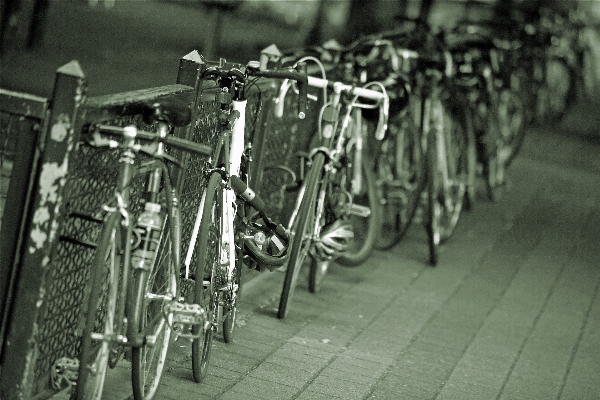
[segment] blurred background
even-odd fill
[[[361,35],[395,27],[395,15],[426,18],[433,26],[450,27],[458,18],[487,19],[509,19],[516,8],[535,10],[541,6],[564,7],[600,17],[600,1],[594,0],[366,0],[35,0],[3,0],[0,5],[0,87],[45,96],[51,91],[55,70],[75,58],[79,61],[88,79],[90,95],[100,95],[175,83],[179,58],[196,49],[210,60],[223,57],[231,61],[244,62],[257,58],[261,49],[273,43],[283,50],[321,43],[333,38],[345,45]],[[597,30],[593,32],[594,40],[598,42]]]

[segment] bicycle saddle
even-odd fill
[[[140,104],[142,115],[145,123],[151,124],[155,122],[164,122],[175,127],[187,126],[191,121],[191,110],[188,104],[181,101],[171,100],[163,100]]]

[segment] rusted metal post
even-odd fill
[[[42,132],[41,142],[43,146],[33,184],[31,206],[27,213],[25,234],[20,250],[19,275],[12,302],[12,316],[18,316],[18,323],[9,324],[7,331],[0,375],[0,398],[13,399],[32,399],[35,375],[34,371],[38,352],[39,325],[44,311],[45,292],[48,286],[48,280],[53,263],[52,259],[62,218],[61,214],[63,195],[71,158],[80,130],[82,106],[85,99],[85,77],[77,61],[72,61],[57,70],[54,89]]]

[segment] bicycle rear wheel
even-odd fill
[[[101,398],[111,350],[112,344],[108,338],[114,334],[116,304],[119,293],[118,287],[121,262],[120,221],[121,217],[118,212],[114,212],[105,220],[99,242],[96,251],[90,278],[91,288],[88,301],[85,324],[82,337],[82,345],[75,399],[81,400],[93,400]],[[93,333],[103,334],[106,340],[96,340],[91,338]]]
[[[495,103],[495,110],[488,115],[488,136],[484,144],[485,148],[485,160],[484,171],[489,199],[495,201],[499,199],[502,190],[506,184],[506,171],[512,161],[519,151],[524,139],[524,124],[525,118],[523,106],[516,93],[509,89],[503,89],[498,92]]]
[[[537,108],[536,113],[539,122],[546,123],[556,121],[562,118],[574,100],[574,73],[564,60],[557,58],[551,58],[546,60],[545,71],[545,80],[542,86],[538,92],[537,101]]]
[[[147,271],[139,269],[133,271],[133,290],[137,291],[133,308],[137,308],[137,322],[136,331],[140,334],[144,335],[143,344],[132,347],[132,383],[134,400],[149,400],[155,397],[161,380],[166,360],[173,324],[173,317],[171,313],[165,311],[171,301],[177,300],[178,296],[177,290],[178,286],[177,274],[173,260],[172,243],[169,215],[165,213],[165,219],[157,248],[156,258],[151,270]],[[136,317],[128,319],[135,323]]]
[[[219,266],[223,220],[222,178],[219,173],[213,172],[210,176],[201,202],[204,206],[197,244],[195,280],[194,303],[198,304],[206,311],[208,327],[192,326],[192,334],[197,337],[192,340],[192,368],[194,380],[199,383],[205,379],[211,352],[214,333],[217,329],[218,307],[219,298],[217,288],[217,277],[216,270]]]
[[[430,113],[431,125],[435,127],[429,134],[427,150],[428,174],[428,205],[427,210],[428,218],[427,225],[430,259],[430,265],[437,265],[439,254],[439,246],[451,236],[458,222],[463,206],[470,174],[469,167],[469,139],[462,123],[453,117],[439,101],[431,101]]]
[[[525,122],[524,107],[516,92],[509,89],[505,89],[500,92],[499,101],[499,108],[498,117],[500,126],[501,140],[501,145],[502,149],[500,157],[506,168],[509,166],[519,152],[524,140],[525,134],[524,126]]]
[[[400,241],[409,227],[419,205],[425,182],[425,162],[422,152],[421,140],[419,132],[410,114],[402,117],[397,117],[395,122],[390,123],[388,132],[390,136],[382,142],[382,152],[376,156],[376,163],[377,187],[382,205],[381,229],[374,245],[375,249],[388,250]]]
[[[278,318],[282,319],[287,316],[302,264],[303,264],[311,246],[316,220],[316,199],[325,161],[325,155],[321,153],[316,153],[312,160],[312,164],[304,182],[304,193],[292,231],[293,238],[291,243],[290,256],[282,289],[278,311]]]

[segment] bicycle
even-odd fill
[[[290,251],[277,315],[281,320],[287,316],[301,267],[309,253],[312,259],[309,276],[309,288],[311,292],[318,291],[331,261],[335,260],[346,266],[360,265],[369,255],[379,229],[381,218],[372,166],[364,151],[365,132],[366,126],[363,121],[361,109],[380,109],[376,136],[382,136],[387,127],[388,107],[389,100],[384,88],[379,82],[357,87],[340,82],[308,76],[308,86],[333,90],[331,102],[324,98],[319,117],[318,133],[314,140],[315,145],[301,163],[307,163],[308,171],[300,177],[298,197],[288,224],[288,229],[292,237]],[[278,104],[282,104],[289,86],[284,83],[280,92]],[[376,101],[370,104],[358,103],[359,98]],[[368,89],[375,85],[379,90]]]
[[[434,266],[438,264],[440,247],[453,234],[463,209],[470,206],[472,202],[472,188],[474,184],[475,142],[469,126],[468,111],[460,101],[451,95],[455,92],[454,67],[451,56],[447,49],[442,33],[434,34],[427,23],[419,19],[415,20],[399,17],[397,18],[415,25],[407,40],[411,49],[416,48],[416,65],[413,89],[420,101],[419,109],[421,134],[426,163],[426,182],[424,194],[425,228],[427,233],[430,265]]]
[[[215,81],[217,87],[216,102],[218,106],[219,136],[206,171],[208,184],[202,196],[199,214],[192,235],[192,243],[198,241],[197,267],[195,271],[190,268],[193,250],[191,246],[184,263],[183,281],[193,280],[198,301],[207,311],[209,325],[203,335],[195,336],[192,345],[192,365],[194,381],[200,382],[204,381],[210,357],[212,340],[218,326],[222,324],[224,342],[231,342],[235,325],[236,306],[240,294],[242,263],[251,268],[275,270],[286,262],[288,257],[289,237],[283,226],[272,221],[267,214],[264,201],[250,188],[248,180],[252,166],[251,157],[253,137],[245,138],[245,113],[247,101],[247,90],[253,87],[257,78],[291,79],[297,82],[300,90],[298,101],[298,118],[304,118],[306,107],[306,64],[300,64],[294,69],[268,69],[265,63],[251,62],[246,65],[230,63],[223,59],[216,62],[208,62],[203,79]],[[224,315],[221,322],[219,314]],[[251,213],[250,207],[256,211]]]
[[[87,144],[117,153],[119,175],[114,196],[102,206],[103,218],[94,218],[103,224],[100,240],[97,244],[90,280],[91,286],[87,301],[87,309],[81,314],[85,317],[75,399],[101,399],[107,368],[114,367],[127,347],[131,352],[132,388],[135,400],[149,400],[155,397],[162,376],[172,331],[182,324],[204,327],[206,321],[205,312],[197,303],[183,303],[179,299],[180,230],[178,200],[179,194],[172,180],[169,165],[178,164],[176,159],[167,154],[165,146],[204,156],[210,155],[212,148],[169,135],[170,128],[189,125],[191,114],[188,105],[173,103],[141,104],[141,112],[148,123],[157,123],[157,133],[138,130],[135,126],[119,127],[103,125],[89,125],[84,133]],[[135,179],[146,179],[146,193],[141,196],[145,209],[136,217],[132,207],[132,185]],[[190,336],[185,333],[174,331],[177,336]]]
[[[434,33],[428,23],[420,18],[414,19],[399,15],[395,18],[402,24],[398,29],[381,35],[380,38],[392,41],[397,54],[403,54],[412,61],[406,64],[411,67],[409,79],[415,115],[418,121],[417,128],[420,133],[420,142],[425,161],[425,184],[420,204],[424,211],[424,219],[428,240],[429,263],[433,266],[437,265],[440,247],[453,233],[463,209],[471,206],[474,197],[473,193],[475,170],[475,142],[469,124],[468,110],[460,100],[451,96],[456,90],[454,79],[454,66],[443,36],[443,32]]]
[[[524,127],[525,119],[524,105],[520,99],[523,89],[524,71],[515,64],[513,57],[518,45],[507,39],[503,40],[493,37],[490,28],[470,22],[463,22],[454,29],[449,40],[453,42],[451,46],[454,61],[458,65],[456,82],[467,100],[472,128],[477,139],[478,162],[482,165],[488,196],[491,200],[497,200],[506,182],[506,170],[518,153],[523,142],[525,133]]]
[[[388,250],[400,241],[410,226],[420,203],[425,184],[425,160],[418,118],[419,98],[413,89],[415,83],[417,52],[404,47],[395,42],[401,41],[406,33],[393,31],[381,34],[363,37],[342,50],[344,63],[344,76],[350,76],[357,82],[378,81],[383,84],[390,98],[390,117],[387,131],[383,137],[369,138],[375,165],[376,184],[383,212],[386,218],[382,218],[381,231],[374,245],[375,249]]]

